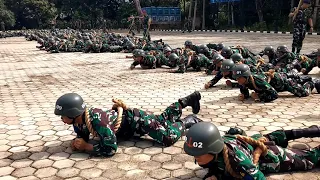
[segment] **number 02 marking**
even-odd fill
[[[199,148],[203,148],[203,143],[201,142],[193,142],[193,147]]]

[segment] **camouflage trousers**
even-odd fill
[[[260,157],[259,163],[260,167],[259,168],[262,172],[267,173],[283,172],[294,171],[300,171],[309,170],[315,168],[319,164],[320,156],[320,146],[310,149],[304,150],[284,148],[288,146],[288,141],[285,132],[282,130],[278,130],[263,136],[269,139],[269,141],[266,145],[268,146],[269,152],[268,154],[273,154],[270,156]]]
[[[124,131],[131,136],[135,133],[142,135],[146,134],[153,138],[157,142],[166,146],[169,146],[175,143],[185,132],[185,128],[182,122],[177,121],[180,119],[182,112],[182,108],[179,102],[175,102],[165,109],[162,114],[156,115],[151,112],[149,112],[135,108],[127,110],[123,113],[125,113],[126,124],[122,124],[121,126],[126,126]]]
[[[293,41],[292,46],[293,48],[297,48],[297,52],[295,53],[299,53],[302,48],[304,37],[305,39],[306,31],[306,24],[297,24],[294,26],[293,33]]]
[[[312,81],[306,82],[302,85],[297,82],[297,81],[292,79],[288,79],[288,82],[285,87],[286,90],[291,93],[298,97],[304,97],[309,96],[314,87],[314,83]]]
[[[144,38],[149,41],[151,41],[151,39],[149,31],[147,26],[144,26],[143,29],[143,38]]]

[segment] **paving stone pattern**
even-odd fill
[[[315,94],[305,98],[299,98],[287,93],[280,93],[280,98],[272,103],[264,104],[255,103],[248,101],[243,103],[236,100],[240,90],[226,88],[224,79],[214,88],[207,90],[203,89],[204,83],[210,80],[212,76],[207,76],[202,72],[190,72],[183,74],[170,74],[166,68],[153,70],[129,69],[132,60],[125,58],[126,54],[116,53],[91,54],[77,53],[67,53],[51,54],[35,49],[36,42],[28,42],[21,38],[0,39],[0,180],[67,179],[73,180],[88,179],[145,179],[201,179],[207,172],[195,164],[193,158],[183,153],[183,139],[171,147],[164,148],[153,142],[148,137],[134,138],[130,141],[120,142],[117,154],[111,158],[90,157],[86,154],[74,152],[70,149],[69,145],[74,136],[72,127],[63,124],[61,120],[53,114],[55,100],[64,93],[75,92],[81,94],[87,103],[91,106],[111,108],[113,97],[120,98],[130,106],[140,108],[159,113],[176,100],[191,93],[195,90],[200,90],[202,95],[200,112],[198,116],[217,125],[222,134],[232,126],[238,126],[246,130],[249,135],[256,133],[266,133],[279,129],[303,128],[314,124],[319,125],[320,105],[319,99],[320,95]],[[283,44],[291,45],[291,35],[239,33],[208,33],[202,32],[182,34],[181,32],[151,32],[155,39],[161,38],[169,44],[175,47],[182,46],[186,39],[192,40],[197,44],[213,42],[224,42],[229,45],[242,44],[249,47],[256,52],[261,51],[267,44],[277,46]],[[271,180],[288,179],[307,179],[311,180],[320,179],[320,172],[316,170],[309,172],[300,172],[271,175],[267,178]],[[305,148],[317,146],[320,142],[320,138],[300,139],[289,145],[299,148]],[[306,36],[303,52],[307,53],[319,47],[320,37],[316,36]],[[191,108],[184,109],[183,117],[191,112]],[[318,68],[310,73],[317,77]]]

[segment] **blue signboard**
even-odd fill
[[[218,3],[231,2],[238,2],[241,0],[210,0],[211,5],[212,4],[214,3]]]
[[[178,7],[144,7],[143,10],[146,10],[147,14],[152,18],[152,23],[156,24],[157,23],[172,23],[181,22],[181,9]]]

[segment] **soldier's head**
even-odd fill
[[[175,53],[171,53],[168,58],[169,59],[169,63],[172,64],[176,64],[177,62],[178,60],[179,62],[180,57]]]
[[[219,55],[218,53],[214,55],[213,58],[213,62],[216,66],[217,67],[221,67],[222,63],[222,62],[225,58],[220,54]]]
[[[224,77],[228,76],[231,72],[232,74],[232,70],[235,65],[234,61],[229,59],[224,60],[222,62],[221,67],[220,69]]]
[[[251,77],[251,72],[249,66],[245,64],[238,64],[234,66],[232,70],[233,70],[233,78],[237,80],[240,85],[244,85],[248,83],[248,78]]]
[[[203,44],[199,46],[199,53],[201,53],[207,56],[210,50],[209,49],[207,46],[208,45],[203,45]]]
[[[140,49],[139,49],[133,52],[133,59],[136,61],[140,61],[144,58],[145,54],[144,50]]]
[[[303,0],[303,3],[301,7],[303,9],[305,9],[311,6],[311,0]]]
[[[221,55],[227,59],[229,59],[233,53],[231,48],[229,47],[224,47],[221,51]]]
[[[217,51],[221,51],[224,47],[224,44],[223,43],[219,43],[217,46]]]
[[[173,50],[169,47],[167,46],[163,48],[163,53],[166,54],[164,55],[168,57],[171,53],[172,51]]]
[[[241,54],[239,53],[233,53],[235,54],[231,55],[231,57],[230,57],[232,61],[236,64],[239,64],[243,62],[243,58]]]
[[[86,107],[86,106],[81,96],[75,93],[67,93],[58,98],[58,100],[56,101],[54,113],[56,115],[61,116],[61,120],[65,123],[70,125],[73,124],[77,123],[81,124],[82,120],[82,115],[84,114]]]
[[[285,45],[280,45],[282,46],[278,46],[277,49],[276,54],[278,58],[280,58],[290,52],[287,46]]]
[[[186,141],[184,144],[184,151],[189,155],[194,157],[197,162],[200,166],[205,167],[213,160],[216,158],[219,153],[223,151],[225,145],[223,140],[217,127],[213,124],[209,122],[200,122],[192,126],[186,134]]]
[[[185,40],[184,46],[185,44],[185,48],[191,48],[193,44],[192,41],[188,40],[186,42]]]
[[[265,48],[263,52],[264,55],[271,56],[274,54],[275,54],[275,48],[274,50],[273,46],[269,46],[265,47]]]

